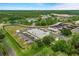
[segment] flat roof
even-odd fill
[[[49,34],[49,31],[45,31],[41,29],[35,28],[31,29],[27,29],[27,33],[28,32],[33,35],[34,35],[39,38],[43,37]]]

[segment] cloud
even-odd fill
[[[44,6],[46,4],[42,3],[37,3],[36,5],[40,6]]]
[[[53,4],[55,3],[50,4],[40,3],[36,3],[34,4],[23,4],[25,5],[19,4],[15,4],[17,5],[12,4],[11,6],[8,6],[8,4],[6,5],[0,6],[0,10],[79,10],[79,4],[77,3],[63,3]]]
[[[70,4],[66,3],[64,4],[57,5],[53,7],[51,7],[51,9],[56,10],[79,10],[79,4],[75,3],[76,4],[72,3],[68,3]]]
[[[15,7],[6,7],[4,8],[0,8],[0,10],[30,10],[34,8],[32,7],[25,8],[23,7],[17,7],[19,8]]]

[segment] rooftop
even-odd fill
[[[27,43],[31,43],[35,40],[40,39],[38,38],[43,38],[44,36],[49,35],[49,31],[47,31],[42,28],[36,28],[34,27],[30,28],[32,27],[28,27],[22,30],[16,30],[17,35],[21,37],[23,40],[29,42]]]
[[[39,38],[43,38],[42,37],[49,34],[49,32],[47,32],[41,29],[35,28],[32,29],[30,29],[26,31],[34,35]]]

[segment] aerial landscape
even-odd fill
[[[29,4],[25,3],[0,3],[0,56],[79,56],[79,9],[78,11],[79,7],[78,8],[79,4],[60,4],[62,3],[58,4],[53,3],[47,4],[49,3],[45,4],[43,4],[37,3],[39,4],[32,3],[34,4],[30,3]],[[61,8],[58,8],[57,5],[60,6]],[[51,7],[55,7],[53,6],[57,7],[51,9]],[[71,8],[67,9],[67,6]],[[63,7],[62,9],[63,6],[61,5],[64,5],[64,9]],[[15,7],[16,5],[16,9]],[[73,7],[70,7],[71,6]],[[28,8],[25,8],[26,7]]]

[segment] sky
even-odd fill
[[[79,10],[79,3],[0,3],[0,10]]]

